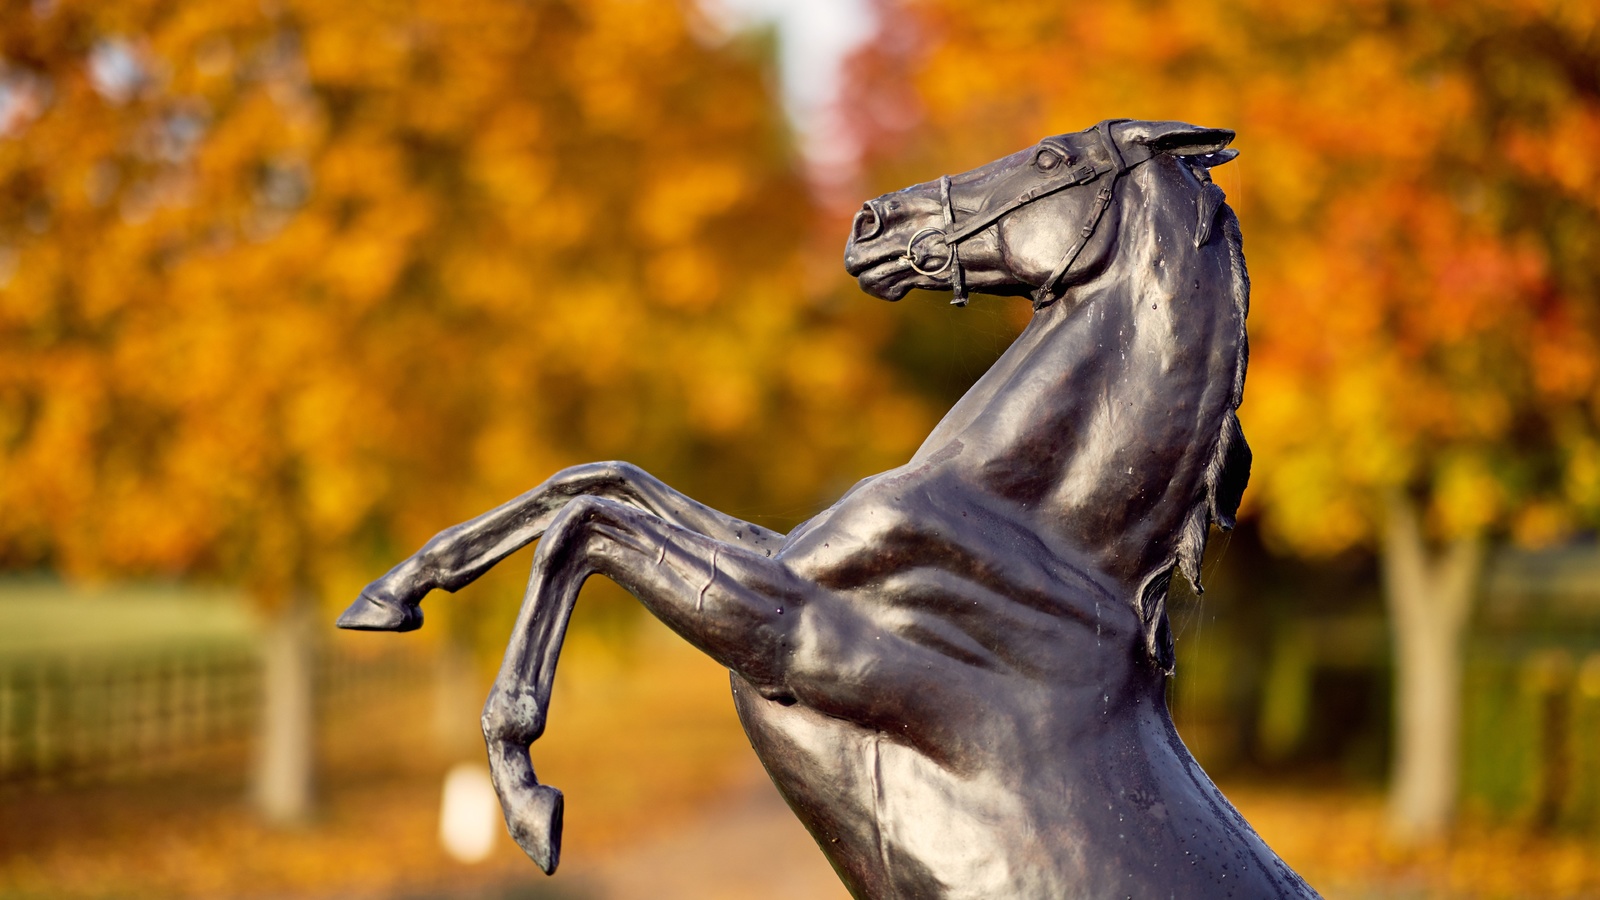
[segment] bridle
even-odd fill
[[[1076,238],[1047,279],[1032,292],[1034,309],[1041,309],[1056,301],[1056,286],[1090,240],[1112,199],[1117,180],[1128,171],[1153,157],[1156,153],[1146,144],[1136,144],[1124,152],[1111,133],[1111,126],[1123,120],[1106,120],[1095,126],[1108,160],[1102,163],[1085,162],[1070,168],[1060,176],[1046,180],[999,207],[982,211],[960,227],[956,226],[949,174],[940,177],[940,194],[944,220],[943,227],[924,227],[910,237],[903,257],[914,271],[928,277],[946,276],[953,291],[952,305],[965,306],[968,296],[958,249],[960,244],[985,230],[1007,215],[1034,201],[1072,187],[1091,183],[1109,174],[1111,178],[1096,194],[1094,204]],[[917,244],[928,236],[939,236],[949,251],[938,268],[925,268],[917,253]]]

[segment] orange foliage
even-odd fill
[[[799,251],[813,211],[759,45],[706,43],[688,8],[614,0],[510,0],[130,2],[12,2],[0,7],[0,569],[47,565],[72,573],[205,573],[246,582],[267,598],[319,584],[346,591],[437,529],[518,494],[566,463],[625,456],[707,498],[751,513],[809,507],[836,472],[880,463],[903,452],[922,413],[873,368],[874,328],[840,322],[808,293]]]
[[[1437,538],[1495,529],[1532,543],[1557,539],[1600,511],[1594,472],[1600,425],[1600,200],[1600,11],[1592,5],[1533,0],[1278,3],[1260,0],[1069,4],[1031,0],[991,6],[944,0],[881,0],[884,35],[854,62],[853,111],[876,190],[978,165],[1047,134],[1080,129],[1109,116],[1182,120],[1237,129],[1242,157],[1216,174],[1242,218],[1255,288],[1252,318],[1253,372],[1241,416],[1257,455],[1254,489],[1247,495],[1274,536],[1304,550],[1333,551],[1370,538],[1380,513],[1372,497],[1396,487],[1426,498],[1430,525]]]

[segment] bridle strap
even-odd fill
[[[947,241],[953,244],[963,242],[991,226],[1012,212],[1034,201],[1069,188],[1092,182],[1114,169],[1109,166],[1095,166],[1084,164],[1074,168],[1066,179],[1041,185],[1028,191],[1000,207],[982,213],[959,229],[949,234]]]
[[[1023,206],[1066,189],[1095,181],[1109,174],[1112,180],[1097,192],[1094,204],[1077,238],[1048,277],[1033,293],[1035,311],[1054,303],[1056,286],[1087,245],[1112,201],[1117,179],[1155,154],[1147,145],[1137,144],[1124,153],[1109,130],[1117,120],[1106,120],[1095,126],[1108,160],[1102,164],[1082,164],[1071,169],[1061,179],[1040,184],[999,207],[982,212],[957,230],[955,224],[950,175],[940,176],[940,192],[944,228],[921,228],[907,243],[905,257],[917,272],[932,277],[943,275],[948,269],[954,305],[965,306],[968,300],[958,246]],[[922,235],[940,234],[950,254],[938,269],[926,270],[919,265],[914,249]]]
[[[1056,301],[1055,288],[1068,269],[1075,261],[1095,232],[1100,221],[1112,200],[1117,180],[1128,170],[1129,166],[1110,132],[1110,122],[1104,121],[1095,126],[1114,168],[1109,173],[1112,179],[1097,192],[1094,204],[1077,239],[1064,254],[1062,259],[1047,278],[1033,293],[1033,307],[1036,312]],[[1145,158],[1149,159],[1147,147]]]
[[[1115,179],[1110,183],[1103,187],[1097,192],[1094,204],[1084,225],[1080,230],[1077,240],[1070,246],[1059,263],[1043,283],[1032,292],[1034,310],[1037,311],[1053,303],[1058,299],[1055,295],[1055,287],[1067,270],[1077,258],[1095,232],[1100,220],[1112,201]]]
[[[946,241],[950,255],[949,262],[951,269],[950,277],[953,295],[951,305],[962,307],[967,306],[968,298],[965,287],[962,265],[959,259],[958,244],[948,237],[955,232],[954,212],[951,196],[951,181],[949,175],[942,175],[940,181],[941,200],[946,232]]]

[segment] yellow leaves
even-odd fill
[[[532,299],[527,315],[548,319],[548,338],[541,349],[554,371],[578,373],[588,387],[617,389],[643,360],[659,362],[665,350],[651,344],[661,336],[641,334],[640,322],[647,317],[635,300],[617,285],[600,282],[584,282],[556,296]],[[639,346],[649,347],[639,360]]]
[[[607,131],[624,131],[644,120],[655,121],[658,112],[645,102],[638,84],[615,69],[604,56],[598,54],[591,56],[580,56],[573,67],[585,71],[572,83],[577,92],[583,117]]]
[[[550,188],[555,174],[554,161],[542,146],[544,134],[543,120],[535,109],[519,105],[500,111],[471,142],[470,175],[484,192],[493,198],[511,225],[517,220],[539,214],[540,205]]]
[[[786,374],[789,383],[797,393],[805,395],[848,397],[863,387],[861,383],[863,372],[858,360],[851,357],[849,344],[836,340],[820,341],[813,344],[788,348]]]
[[[672,78],[681,77],[670,69],[671,61],[688,43],[682,16],[674,4],[643,3],[632,0],[595,0],[582,4],[586,27],[564,56],[549,61],[554,76],[564,78],[579,103],[585,124],[597,133],[636,133],[640,129],[671,129],[688,123],[675,123],[663,118],[662,90]]]
[[[1595,334],[1567,320],[1542,324],[1535,332],[1530,353],[1535,387],[1542,393],[1554,399],[1579,401],[1595,395],[1595,384],[1600,381],[1600,345]]]
[[[104,422],[104,391],[101,374],[91,360],[63,355],[52,358],[33,358],[31,368],[18,379],[29,391],[33,401],[18,429],[28,438],[10,454],[5,488],[19,503],[6,507],[13,510],[38,509],[42,518],[57,521],[65,511],[75,508],[92,496],[93,486],[74,477],[74,471],[92,459],[92,441],[96,431]],[[41,382],[53,388],[47,396],[36,393]],[[21,478],[22,473],[40,476],[36,478]]]
[[[532,487],[539,481],[560,469],[567,461],[550,452],[549,442],[526,418],[518,416],[503,416],[490,421],[474,440],[471,455],[471,468],[485,501],[491,504],[502,502]],[[391,490],[404,490],[404,485],[394,485]]]
[[[309,524],[326,539],[341,539],[348,535],[365,517],[374,501],[382,497],[389,485],[381,478],[361,477],[372,472],[351,464],[339,465],[319,464],[307,468],[302,477]]]
[[[409,181],[404,150],[380,123],[373,122],[363,128],[351,130],[321,149],[316,166],[316,194],[322,202],[395,197]]]
[[[1269,345],[1254,361],[1241,420],[1257,458],[1270,463],[1256,466],[1246,499],[1252,509],[1261,512],[1274,542],[1311,555],[1331,555],[1361,543],[1371,531],[1374,521],[1367,497],[1388,487],[1405,483],[1413,475],[1414,455],[1381,398],[1410,388],[1394,382],[1394,372],[1375,361],[1357,373],[1345,372],[1330,380],[1321,370],[1301,371],[1293,358],[1285,358]],[[1320,404],[1306,404],[1307,394],[1332,388]]]
[[[590,246],[603,240],[605,235],[611,234],[614,223],[598,221],[599,211],[595,198],[579,184],[563,184],[544,197],[537,207],[508,225],[508,233],[523,244],[553,254],[576,247]]]
[[[758,409],[760,400],[750,379],[742,373],[719,366],[702,372],[698,384],[692,385],[689,397],[689,413],[691,421],[699,431],[709,436],[720,437],[731,435],[747,427]],[[725,360],[733,354],[719,354]]]
[[[706,46],[689,37],[678,5],[617,0],[350,2],[123,4],[107,10],[62,0],[48,30],[31,15],[0,19],[0,41],[26,41],[56,88],[50,109],[18,140],[0,139],[0,303],[0,568],[58,561],[77,572],[211,572],[284,595],[319,575],[342,579],[379,543],[408,544],[582,458],[631,457],[676,482],[700,473],[709,449],[718,460],[712,503],[811,502],[838,470],[912,443],[921,410],[874,370],[879,331],[844,327],[804,292],[799,243],[812,210],[766,78],[770,64],[744,45]],[[84,75],[84,43],[110,34],[142,49],[163,74],[117,105],[96,94]],[[787,468],[769,468],[756,448],[781,425],[805,437],[784,447]],[[792,365],[792,348],[808,348],[808,366]]]
[[[1593,148],[1600,145],[1600,110],[1590,106],[1569,106],[1558,110],[1556,119],[1541,129],[1516,128],[1505,139],[1505,154],[1527,170],[1551,181],[1579,201],[1594,206],[1600,206],[1600,163],[1596,160]]]
[[[377,302],[391,292],[414,251],[413,243],[422,237],[431,223],[431,215],[426,202],[419,198],[405,198],[394,202],[385,202],[357,220],[354,227],[332,235],[321,265],[330,286],[359,309]]]
[[[1448,538],[1484,533],[1504,515],[1507,498],[1502,483],[1488,460],[1479,454],[1464,450],[1450,453],[1437,465],[1433,488],[1433,515],[1438,532]]]
[[[1313,555],[1333,555],[1361,542],[1373,527],[1372,518],[1359,496],[1340,488],[1340,468],[1327,448],[1313,445],[1291,456],[1284,457],[1261,477],[1253,478],[1251,503],[1261,504],[1268,537],[1275,544]]]
[[[1245,188],[1250,198],[1276,221],[1299,224],[1310,215],[1329,177],[1325,161],[1316,152],[1290,137],[1271,133],[1253,134],[1247,132],[1240,136],[1241,152],[1250,152],[1255,157],[1242,159],[1236,164],[1246,166],[1248,179]]]
[[[1585,435],[1570,439],[1564,474],[1563,485],[1567,498],[1572,504],[1581,508],[1600,505],[1600,440]]]
[[[1520,546],[1536,549],[1551,546],[1569,538],[1578,524],[1571,508],[1561,503],[1546,501],[1533,501],[1512,512],[1511,537]]]
[[[449,254],[441,262],[443,277],[451,283],[462,303],[479,308],[498,318],[518,315],[537,316],[542,305],[555,300],[515,253],[485,248],[482,252]]]
[[[745,196],[749,186],[745,170],[732,160],[711,158],[703,160],[666,159],[651,167],[653,176],[642,188],[635,215],[638,226],[648,240],[665,245],[680,243],[696,232],[706,220],[726,211]]]
[[[378,3],[363,15],[355,5],[336,7],[326,4],[308,3],[302,8],[311,21],[303,33],[304,61],[313,79],[320,83],[341,86],[391,85],[401,83],[411,62],[413,38],[397,8],[385,12]]]
[[[652,255],[646,269],[646,282],[659,300],[669,306],[691,313],[704,313],[711,307],[721,289],[720,261],[712,257],[706,249],[693,246],[682,246],[658,251]]]
[[[995,96],[1006,80],[1006,66],[976,66],[968,54],[959,50],[948,50],[942,55],[949,58],[936,58],[934,64],[929,66],[918,81],[920,91],[930,111],[935,115],[952,111],[970,109],[975,105],[975,98]]]

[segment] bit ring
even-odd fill
[[[914,251],[916,244],[924,235],[935,234],[945,237],[945,233],[942,229],[934,227],[926,227],[914,233],[908,241],[904,257],[912,269],[919,274],[929,277],[938,277],[950,269],[956,257],[955,248],[946,239],[946,245],[949,252],[942,264],[936,269],[930,270],[922,268]]]

